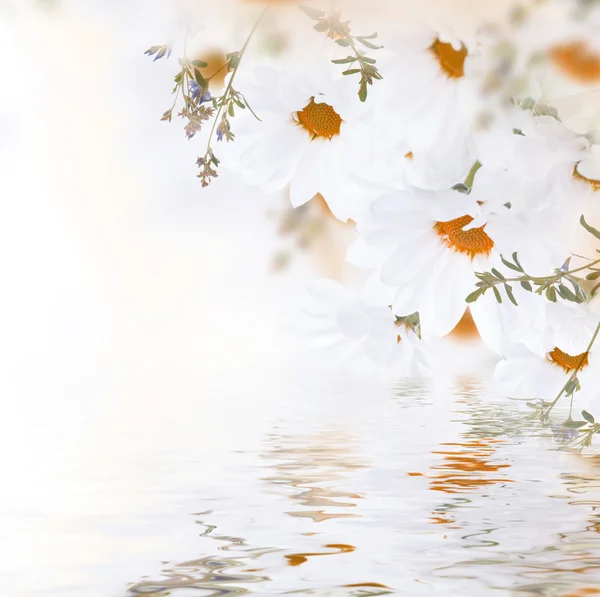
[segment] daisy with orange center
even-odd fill
[[[365,299],[374,304],[389,304],[397,315],[419,311],[421,318],[421,331],[424,338],[440,337],[449,333],[459,322],[465,312],[465,298],[473,289],[477,280],[474,272],[488,270],[499,258],[499,246],[509,246],[514,242],[511,231],[519,229],[519,223],[508,207],[486,204],[467,194],[456,191],[432,192],[413,189],[409,192],[394,192],[383,195],[373,202],[370,213],[359,219],[357,225],[362,237],[351,247],[349,258],[354,264],[373,271],[365,289]],[[480,308],[472,314],[476,321],[482,316]]]
[[[394,130],[397,148],[389,153],[388,159],[392,160],[397,155],[407,155],[407,148],[412,159],[404,160],[403,168],[409,183],[422,188],[438,189],[447,188],[455,184],[474,161],[468,142],[476,112],[477,90],[468,75],[468,64],[470,53],[466,43],[459,39],[445,39],[432,29],[413,26],[406,33],[391,35],[386,41],[386,48],[391,52],[388,64],[381,58],[381,69],[390,88],[382,99],[382,110],[388,119],[387,126]],[[388,173],[398,171],[398,166],[390,164],[386,169]]]
[[[341,221],[356,217],[356,204],[362,202],[355,174],[358,155],[362,169],[369,169],[373,155],[364,149],[374,142],[377,132],[371,122],[372,104],[359,102],[356,97],[355,82],[352,78],[340,76],[338,67],[323,58],[315,69],[308,71],[264,67],[248,74],[248,81],[244,85],[245,95],[256,113],[260,115],[261,122],[244,113],[237,120],[236,143],[230,144],[235,168],[239,170],[247,183],[261,187],[266,192],[281,190],[289,186],[291,203],[296,207],[319,195],[323,197],[332,213]]]

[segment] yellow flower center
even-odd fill
[[[433,228],[447,246],[457,252],[467,254],[473,259],[475,256],[480,254],[489,255],[494,246],[493,240],[489,237],[485,231],[485,225],[478,228],[473,228],[465,231],[463,228],[472,222],[473,217],[466,215],[446,222],[437,222]]]
[[[585,42],[579,41],[576,41],[555,46],[549,50],[550,59],[560,72],[564,75],[584,84],[597,82],[600,78],[600,55],[592,51]]]
[[[594,191],[600,190],[600,180],[589,178],[580,173],[577,168],[576,164],[573,171],[573,177],[584,182],[592,187]]]
[[[451,44],[436,39],[429,48],[431,52],[437,60],[442,71],[450,78],[460,78],[464,76],[464,63],[468,53],[467,48],[462,44],[460,50],[455,50]]]
[[[312,139],[323,138],[330,140],[335,136],[340,135],[342,120],[333,107],[325,103],[316,103],[312,96],[307,106],[300,111],[296,113],[296,122],[310,134]]]
[[[547,354],[547,358],[549,362],[562,368],[567,374],[573,370],[581,370],[588,365],[588,358],[589,354],[587,351],[576,356],[572,356],[564,352],[556,346],[552,351]]]

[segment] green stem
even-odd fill
[[[466,178],[464,182],[465,186],[469,187],[470,189],[473,185],[475,176],[478,170],[481,168],[482,164],[477,160],[473,165]]]
[[[213,136],[221,115],[223,108],[228,104],[227,99],[231,92],[234,80],[244,55],[249,43],[267,11],[271,6],[268,4],[255,22],[242,48],[238,53],[239,57],[238,63],[236,67],[233,71],[228,83],[221,97],[221,101],[214,119],[212,127],[208,138],[207,147],[205,155],[205,161],[208,157],[211,150],[211,144]]]
[[[554,283],[565,277],[591,268],[595,265],[600,263],[600,259],[589,262],[589,264],[551,276],[543,277],[537,277],[526,274],[522,276],[511,278],[506,278],[502,280],[496,280],[488,286],[490,287],[509,282],[531,281],[535,283],[539,282],[542,284]]]

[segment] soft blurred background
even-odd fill
[[[569,491],[597,493],[594,472],[571,456],[557,458],[551,443],[504,401],[498,419],[484,383],[470,381],[469,370],[488,371],[489,355],[475,342],[459,368],[456,349],[445,358],[452,375],[447,388],[392,382],[381,373],[362,380],[317,371],[288,322],[307,281],[317,274],[351,282],[357,274],[343,264],[344,248],[353,236],[352,227],[333,222],[318,197],[300,212],[290,212],[286,196],[264,196],[229,175],[204,191],[195,177],[196,146],[185,139],[179,122],[158,121],[170,102],[173,61],[152,63],[142,52],[174,31],[183,6],[166,0],[0,0],[0,189],[4,207],[0,224],[3,283],[0,295],[1,380],[0,459],[4,478],[0,495],[0,595],[8,597],[77,596],[261,594],[306,592],[319,595],[372,595],[393,592],[410,583],[412,594],[479,595],[491,588],[505,594],[559,595],[595,587],[595,494],[570,509]],[[219,25],[206,23],[206,52],[221,56]],[[556,534],[544,520],[560,506],[563,515]],[[467,317],[458,336],[474,339]],[[489,545],[502,545],[502,556],[488,557]],[[523,444],[536,457],[523,459]]]

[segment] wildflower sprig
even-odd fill
[[[233,141],[235,136],[231,129],[230,118],[234,117],[236,108],[249,110],[256,119],[260,120],[252,109],[243,93],[233,87],[233,83],[249,43],[269,7],[267,6],[254,24],[241,49],[228,54],[223,65],[209,77],[205,77],[202,71],[209,65],[200,59],[190,60],[187,56],[187,34],[184,43],[184,55],[179,61],[181,68],[174,79],[175,85],[172,92],[175,97],[172,107],[163,113],[161,120],[170,122],[180,96],[183,98],[183,105],[178,115],[186,120],[185,133],[188,139],[193,138],[203,127],[208,122],[212,120],[212,126],[209,134],[205,154],[197,159],[197,164],[200,169],[198,175],[204,188],[208,186],[213,178],[218,177],[217,169],[220,163],[213,150],[212,143],[215,136],[218,141]],[[209,89],[211,80],[225,69],[230,73],[229,80],[222,94],[213,97]],[[145,52],[148,56],[156,55],[155,60],[171,53],[171,46],[154,46]]]
[[[328,12],[322,10],[300,5],[300,9],[316,23],[313,28],[319,32],[326,32],[328,37],[334,40],[336,44],[351,50],[352,54],[344,58],[332,60],[334,64],[345,65],[349,67],[341,74],[346,75],[360,74],[358,97],[362,102],[366,101],[368,93],[368,85],[372,85],[374,80],[379,80],[383,78],[375,65],[376,60],[364,54],[358,47],[362,46],[372,50],[377,50],[383,47],[371,42],[379,35],[375,33],[365,36],[353,36],[349,25],[350,21],[342,21],[340,11],[332,9]]]
[[[570,258],[552,275],[540,277],[526,274],[518,260],[517,253],[513,253],[512,262],[501,256],[503,264],[510,269],[521,273],[522,275],[514,277],[506,277],[494,267],[488,272],[479,272],[474,275],[480,280],[476,284],[477,289],[467,296],[466,303],[472,303],[491,289],[494,293],[496,300],[502,304],[502,297],[497,286],[502,285],[508,298],[514,305],[518,304],[512,291],[511,282],[518,282],[524,290],[545,296],[550,302],[557,302],[559,297],[565,300],[580,304],[586,302],[595,295],[600,287],[600,283],[595,286],[588,295],[581,286],[582,279],[573,275],[581,272],[589,271],[585,278],[587,280],[595,280],[600,278],[600,269],[594,266],[600,265],[600,259],[595,260],[580,267],[568,269]],[[568,281],[572,289],[563,282]]]
[[[476,285],[477,289],[468,295],[466,299],[466,303],[473,303],[488,290],[492,289],[498,302],[502,304],[502,297],[497,287],[502,284],[506,294],[512,304],[517,305],[510,282],[518,282],[524,290],[545,296],[550,302],[557,302],[558,297],[568,301],[580,304],[588,301],[595,296],[600,289],[600,281],[587,294],[580,285],[584,281],[581,277],[573,275],[586,272],[585,281],[594,281],[600,279],[600,263],[600,259],[590,260],[587,264],[570,270],[570,256],[561,267],[556,269],[554,275],[544,276],[532,276],[526,273],[519,261],[516,251],[512,256],[512,262],[501,255],[501,260],[506,267],[522,275],[515,277],[507,277],[495,268],[488,272],[479,272],[475,274],[479,281]],[[600,240],[600,231],[588,224],[582,214],[580,221],[581,225],[591,234]],[[563,282],[568,281],[572,289]]]

